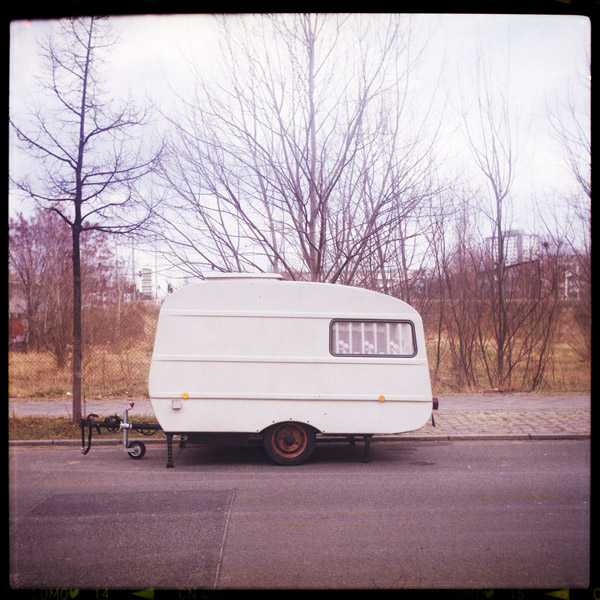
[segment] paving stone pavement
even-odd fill
[[[418,431],[402,434],[402,437],[459,439],[464,438],[523,437],[527,438],[544,437],[589,437],[591,433],[591,398],[589,394],[572,394],[543,396],[524,394],[475,394],[439,398],[439,409],[434,412],[435,428],[431,422]],[[45,415],[70,418],[71,408],[69,401],[54,401],[48,402],[28,401],[9,401],[9,416]],[[122,416],[125,409],[130,407],[130,400],[95,400],[86,402],[85,414],[94,413],[102,417],[117,414]],[[153,414],[149,399],[138,399],[130,413],[130,420],[143,420],[142,417]]]
[[[417,437],[430,436],[455,437],[477,437],[512,436],[529,438],[538,437],[568,437],[591,436],[591,396],[583,394],[548,395],[548,396],[521,394],[469,395],[441,398],[439,410],[434,412],[435,427],[430,423],[417,432],[409,434]]]
[[[583,436],[590,435],[591,427],[590,418],[590,409],[559,410],[555,409],[523,410],[514,410],[506,411],[489,409],[483,410],[440,410],[434,414],[435,427],[430,423],[418,431],[409,434],[416,437],[427,436],[446,436],[450,437],[463,436],[568,436]]]

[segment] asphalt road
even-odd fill
[[[370,463],[362,463],[362,446],[320,445],[309,463],[295,468],[271,465],[260,448],[191,446],[178,452],[175,469],[165,469],[165,447],[151,444],[143,460],[131,460],[117,447],[95,447],[84,457],[78,448],[19,447],[10,449],[10,583],[17,588],[143,589],[404,588],[573,588],[589,586],[590,440],[553,441],[387,442],[372,444]]]

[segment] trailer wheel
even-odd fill
[[[316,441],[314,429],[301,423],[291,422],[287,423],[280,423],[270,427],[263,433],[263,444],[266,454],[275,462],[281,465],[298,465],[303,463],[312,455]]]
[[[139,441],[134,441],[128,444],[129,453],[128,451],[129,456],[133,459],[141,459],[145,455],[146,449],[144,442]]]

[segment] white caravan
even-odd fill
[[[317,435],[364,436],[366,443],[373,434],[390,434],[416,430],[426,425],[438,403],[432,396],[422,321],[417,311],[399,299],[363,289],[331,284],[285,281],[280,275],[215,274],[198,284],[187,286],[170,295],[161,307],[149,377],[149,393],[154,413],[167,436],[200,434],[260,434],[267,454],[278,464],[302,464],[312,453]]]

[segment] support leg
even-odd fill
[[[171,433],[166,433],[167,441],[167,447],[168,459],[166,467],[169,468],[173,468],[174,466],[173,462],[172,449],[172,442],[173,434]]]
[[[368,463],[369,461],[369,452],[372,435],[365,435],[364,438],[364,452],[363,463]]]

